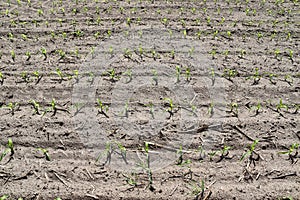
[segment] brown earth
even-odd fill
[[[290,155],[279,153],[289,151],[291,144],[300,144],[299,92],[300,88],[299,47],[299,1],[267,1],[214,1],[96,1],[31,1],[30,5],[25,1],[0,1],[0,36],[1,40],[0,59],[0,86],[1,90],[0,103],[0,153],[4,152],[9,138],[13,140],[14,154],[8,153],[0,162],[0,197],[11,199],[111,199],[300,199],[300,183],[299,146]],[[241,160],[242,156],[256,139],[258,140],[253,155]],[[146,162],[145,141],[149,144],[150,167],[137,165]],[[51,107],[52,98],[57,102],[58,112],[44,112]],[[97,105],[98,98],[109,108],[100,113]],[[34,100],[40,104],[39,113],[35,113],[30,100]],[[176,82],[176,66],[180,67],[180,82]],[[230,147],[228,155],[221,156],[221,151],[226,146]],[[116,77],[108,77],[107,72],[112,69],[116,71]],[[170,109],[170,101],[164,98],[173,100],[172,116],[165,110]],[[13,111],[8,108],[9,103],[19,103]],[[127,159],[122,159],[122,146],[126,149]],[[190,80],[186,80],[187,66],[191,72]],[[154,106],[153,117],[149,114],[151,102]],[[211,102],[214,106],[214,113],[208,114]],[[62,79],[55,73],[59,68],[63,75]],[[124,73],[132,70],[132,80]],[[41,76],[40,80],[33,75],[36,70]],[[50,160],[45,155],[40,148],[47,150]],[[31,52],[31,58],[27,61],[26,51]],[[94,82],[89,81],[91,71],[94,75]],[[237,108],[230,109],[230,103],[236,103]],[[46,48],[46,58],[41,52],[41,48]],[[260,102],[261,107],[256,114],[255,108]],[[281,98],[283,103],[282,108],[277,108]],[[215,82],[211,74],[212,67],[215,73]],[[78,81],[74,69],[79,71]],[[233,76],[228,76],[226,70],[232,72]],[[143,46],[143,54],[138,50]],[[77,112],[76,108],[82,106],[81,110]],[[98,154],[103,156],[97,161]],[[258,67],[258,76],[254,75]],[[157,86],[155,81],[157,71]],[[149,179],[154,179],[151,185]]]

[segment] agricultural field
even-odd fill
[[[300,97],[300,60],[299,56],[300,26],[300,8],[298,0],[208,0],[175,1],[171,0],[55,0],[51,1],[33,0],[0,0],[0,199],[71,199],[195,199],[199,200],[234,199],[300,199]]]

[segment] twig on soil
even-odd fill
[[[94,178],[88,170],[89,169],[85,169],[87,173],[90,178],[90,179],[94,180]]]
[[[170,196],[172,196],[175,192],[179,186],[179,185],[180,184],[176,185],[169,195]]]
[[[54,174],[62,183],[68,187],[69,187],[67,183],[55,172],[53,172]]]
[[[290,176],[297,176],[297,174],[298,173],[295,172],[291,173],[283,175],[278,176],[276,177],[271,178],[273,179],[283,179]]]
[[[245,137],[249,140],[252,141],[254,141],[254,139],[246,134],[235,125],[230,125],[232,128],[236,130]]]
[[[89,194],[84,195],[86,196],[94,199],[99,199],[97,196]]]

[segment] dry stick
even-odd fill
[[[88,170],[88,169],[85,168],[86,171],[89,177],[93,180],[94,180],[94,178]]]
[[[285,178],[289,176],[297,176],[297,173],[295,172],[288,174],[275,177],[271,178],[274,179],[281,179]]]
[[[68,187],[69,187],[67,183],[55,172],[54,173],[54,174],[62,183]]]
[[[176,185],[169,195],[170,196],[172,196],[175,192],[179,186],[179,185],[180,184]]]
[[[236,130],[241,134],[247,138],[248,140],[253,141],[255,140],[249,136],[242,131],[235,125],[229,125]]]
[[[90,197],[94,199],[99,199],[97,196],[89,194],[87,194],[84,196]]]

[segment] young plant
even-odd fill
[[[148,184],[147,189],[148,187],[150,191],[154,191],[156,189],[153,186],[153,181],[152,172],[150,168],[150,162],[149,147],[149,143],[147,142],[145,142],[144,150],[146,154],[146,164],[145,168],[148,176]]]
[[[233,114],[235,116],[233,117],[238,117],[238,104],[236,102],[232,102],[229,104],[230,110],[228,112]]]
[[[219,155],[219,159],[218,159],[217,163],[222,161],[224,159],[230,159],[233,157],[228,157],[229,153],[229,149],[231,149],[231,147],[229,146],[224,145],[223,149],[211,152],[210,154],[209,152],[210,160],[212,160],[212,157],[216,155]]]
[[[294,160],[297,158],[298,152],[299,147],[300,149],[300,144],[296,143],[293,143],[288,150],[288,151],[279,152],[278,154],[284,154],[289,156],[289,160],[291,160],[291,164],[293,164],[297,162],[297,161]]]
[[[248,79],[253,79],[253,84],[251,85],[257,85],[259,82],[261,78],[261,74],[259,73],[259,69],[257,68],[255,68],[255,71],[253,75],[247,78]]]
[[[186,80],[188,83],[191,79],[191,70],[188,66],[185,71]]]
[[[214,113],[214,104],[212,101],[209,105],[208,109],[208,113],[210,117],[212,117]]]
[[[204,181],[202,180],[201,179],[201,184],[196,183],[195,185],[194,183],[192,190],[192,194],[196,196],[195,197],[194,199],[198,200],[202,200],[209,199],[212,193],[211,194],[211,190],[205,197],[205,190],[206,190]]]
[[[12,141],[13,140],[9,138],[8,141],[6,149],[2,153],[0,156],[0,163],[6,155],[10,152],[10,159],[12,159],[12,157],[14,154],[14,146]]]
[[[291,87],[293,84],[293,79],[291,75],[287,74],[284,76],[284,81],[287,82]]]
[[[42,152],[44,156],[47,161],[51,161],[51,158],[49,154],[47,149],[43,148],[37,148],[37,151],[41,151]]]
[[[158,85],[158,75],[157,70],[152,70],[152,75],[153,75],[152,79],[155,83],[155,85]]]
[[[168,112],[170,114],[169,119],[174,115],[174,107],[173,100],[169,98],[164,98],[163,100],[167,102],[168,109],[167,107],[166,112]]]
[[[21,77],[25,83],[29,83],[30,81],[30,77],[28,73],[26,72],[21,72]]]
[[[77,84],[79,81],[79,71],[78,70],[74,70],[73,73],[72,79],[73,78],[74,78]]]
[[[34,70],[33,75],[36,79],[36,83],[34,84],[38,84],[43,76],[43,75],[38,72],[39,71],[35,71]]]
[[[274,85],[276,85],[276,79],[277,75],[272,73],[268,73],[267,75],[268,77],[270,82]]]
[[[25,54],[27,58],[26,57],[26,61],[29,61],[31,57],[31,52],[27,51],[26,52]]]
[[[260,156],[255,150],[256,145],[258,144],[259,140],[255,139],[257,140],[254,140],[252,144],[249,147],[247,151],[247,152],[244,153],[241,158],[240,161],[242,161],[246,158],[248,157],[249,158],[247,166],[248,167],[252,162],[255,167],[255,162],[260,160]]]
[[[64,76],[62,72],[59,68],[56,68],[56,73],[59,77],[59,82],[60,84],[63,80]]]
[[[128,70],[122,74],[125,75],[129,78],[126,80],[126,83],[130,83],[132,80],[132,70],[130,69]]]
[[[0,84],[3,85],[4,81],[4,77],[1,71],[0,74]]]
[[[181,68],[178,66],[176,66],[176,74],[177,82],[176,80],[177,83],[181,81],[180,80]]]
[[[44,56],[44,60],[48,59],[47,58],[47,50],[43,47],[42,46],[41,51],[42,55]]]
[[[192,163],[191,162],[188,158],[188,160],[184,160],[183,157],[183,151],[182,146],[181,144],[179,150],[177,150],[178,158],[176,162],[176,165],[182,166],[188,164]]]
[[[110,80],[110,81],[114,82],[119,80],[120,78],[121,77],[117,75],[115,69],[114,68],[110,70],[108,70],[108,71],[103,73],[103,75],[109,76]]]
[[[238,73],[237,72],[235,69],[231,69],[225,68],[223,73],[222,76],[223,77],[232,82],[233,82],[232,78],[236,77]]]
[[[10,102],[11,103],[7,103],[9,104],[5,107],[9,109],[11,114],[14,115],[15,111],[17,111],[19,108],[20,107],[18,103],[14,103]]]
[[[97,158],[96,157],[96,162],[98,162],[104,155],[106,158],[106,160],[103,165],[106,165],[107,163],[110,164],[112,156],[113,150],[114,152],[112,145],[112,143],[110,142],[106,142],[106,146],[104,152],[101,152]]]
[[[279,102],[276,106],[277,112],[280,112],[282,108],[283,109],[286,109],[288,112],[288,106],[287,105],[283,103],[282,99],[281,98]]]
[[[109,118],[109,116],[107,114],[108,110],[108,106],[103,104],[103,103],[98,97],[97,102],[98,110],[98,114],[96,115],[101,114],[105,116],[105,117]]]
[[[262,107],[260,102],[258,102],[257,105],[250,107],[252,108],[250,109],[255,111],[255,116],[257,116],[261,111],[261,109]]]
[[[30,100],[29,102],[32,106],[34,110],[34,114],[36,114],[40,115],[40,110],[39,112],[40,107],[39,103],[38,103],[34,100]]]
[[[212,82],[212,86],[214,86],[215,82],[215,72],[214,68],[211,68],[211,72],[210,73]]]
[[[10,50],[12,51],[9,53],[11,53],[11,57],[14,63],[15,61],[16,55],[14,50]]]

